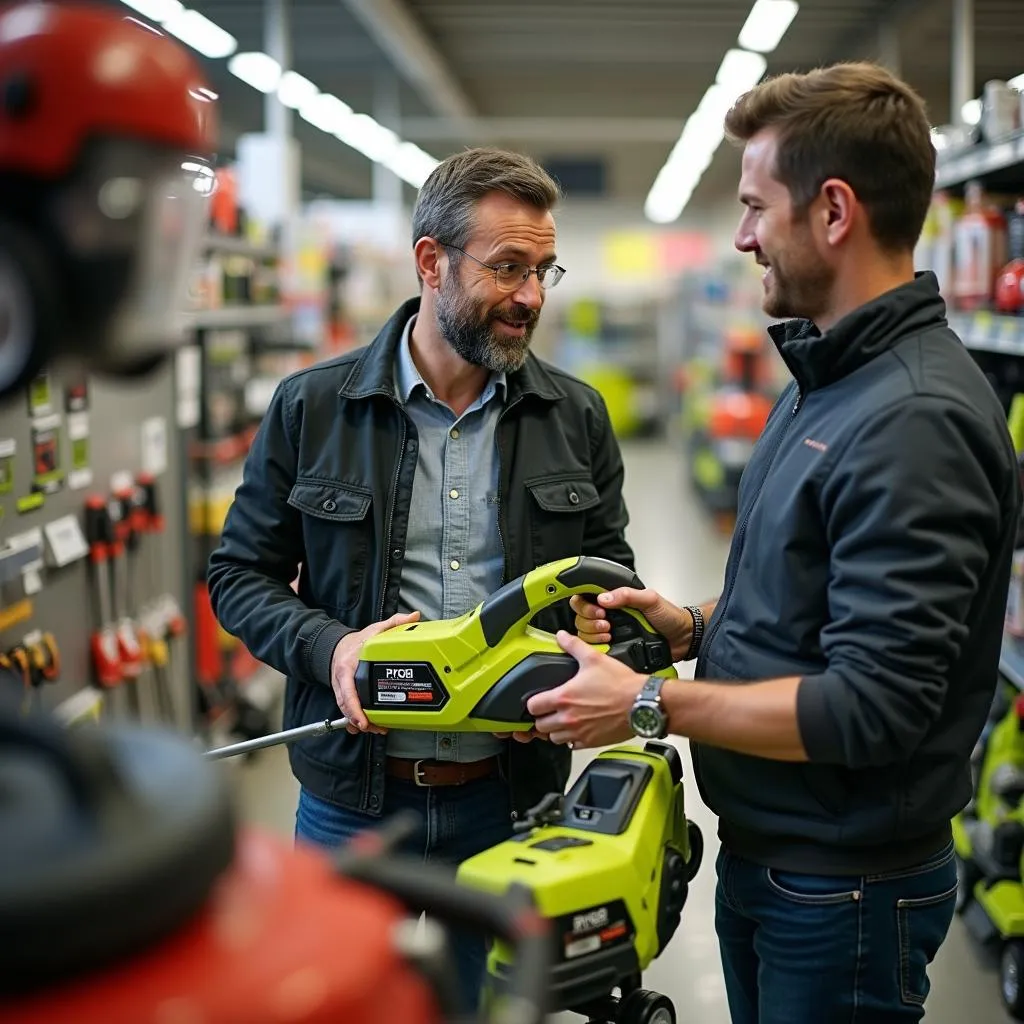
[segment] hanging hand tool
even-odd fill
[[[156,585],[159,580],[159,546],[157,540],[165,531],[165,519],[161,511],[156,482],[152,474],[140,474],[136,481],[141,494],[141,501],[144,511],[145,529],[152,539],[149,548],[149,570],[147,574],[155,586],[151,594],[156,594]],[[166,621],[167,634],[174,637],[183,635],[187,628],[187,622],[178,603],[171,593],[164,591],[156,600]]]
[[[108,511],[111,519],[114,539],[110,549],[111,557],[113,603],[122,675],[130,684],[128,691],[131,709],[136,718],[141,718],[141,707],[137,681],[144,667],[144,654],[128,605],[129,591],[128,548],[134,542],[130,512],[130,492],[120,491],[109,500]]]
[[[105,688],[118,685],[123,679],[117,633],[114,629],[109,575],[107,567],[111,547],[114,542],[113,526],[106,501],[102,496],[92,495],[86,501],[86,536],[90,546],[90,557],[96,589],[97,611],[99,620],[91,642],[93,662],[98,683]]]
[[[133,494],[133,521],[137,523],[137,531],[140,536],[145,535],[143,560],[146,597],[141,614],[148,641],[147,655],[154,672],[158,708],[161,718],[170,724],[176,721],[170,682],[170,647],[167,638],[184,633],[185,621],[171,595],[157,596],[159,580],[159,562],[158,539],[163,533],[165,523],[159,507],[155,479],[151,474],[139,474]]]

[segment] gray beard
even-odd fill
[[[528,321],[523,338],[499,336],[492,325],[494,317],[490,314],[485,322],[481,322],[481,311],[471,299],[461,296],[449,278],[439,291],[436,307],[437,322],[441,334],[454,351],[467,362],[495,373],[509,373],[519,370],[525,363],[530,343],[538,318],[534,311],[517,305],[509,312],[516,318]]]

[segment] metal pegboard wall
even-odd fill
[[[176,418],[173,362],[144,377],[128,381],[75,377],[54,366],[24,393],[0,405],[0,660],[10,659],[10,670],[3,675],[5,687],[22,688],[25,670],[36,682],[24,692],[40,706],[78,714],[96,706],[96,692],[102,692],[102,714],[193,727],[189,639],[179,610],[186,608],[182,463]],[[138,544],[133,554],[128,544],[119,580],[110,569],[116,558],[102,566],[114,587],[114,615],[126,613],[131,625],[118,638],[110,622],[102,623],[95,567],[88,553],[86,503],[90,497],[102,498],[98,512],[115,520],[120,507],[114,492],[126,484],[136,496],[130,504]],[[152,473],[160,517],[147,516],[137,483]],[[59,653],[59,676],[48,670],[50,637]]]

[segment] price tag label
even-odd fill
[[[44,530],[46,536],[49,559],[52,565],[60,568],[86,557],[88,553],[88,545],[77,516],[69,514],[45,525]]]

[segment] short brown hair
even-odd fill
[[[798,210],[806,209],[829,177],[845,180],[865,207],[875,239],[887,251],[912,250],[919,239],[934,190],[935,156],[925,104],[913,89],[882,67],[869,63],[841,63],[799,74],[789,73],[770,78],[739,98],[725,119],[725,132],[732,142],[744,143],[764,129],[776,129],[778,140],[775,178],[787,187]]]
[[[443,160],[430,174],[420,190],[412,217],[412,239],[414,245],[422,237],[429,236],[449,244],[464,247],[473,232],[476,204],[486,195],[495,191],[504,193],[521,202],[547,212],[562,198],[558,185],[537,163],[527,156],[490,147],[482,147],[459,152]]]

